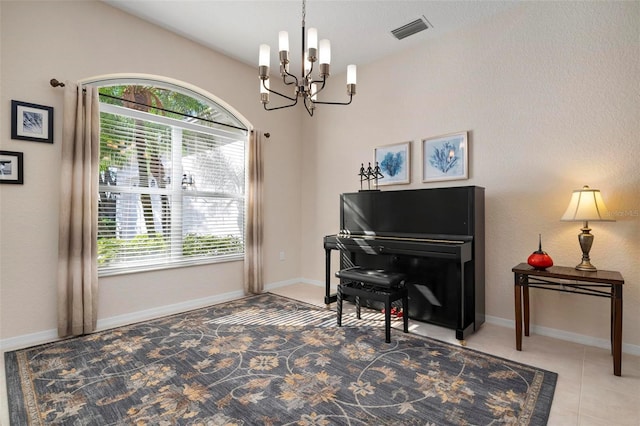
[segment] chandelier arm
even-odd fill
[[[327,102],[318,101],[314,101],[314,104],[336,105],[347,105],[351,104],[353,97],[352,93],[350,96],[349,94],[349,101],[347,102],[331,102],[325,101]]]
[[[320,79],[310,81],[313,83],[322,83],[322,87],[324,87],[326,83],[327,77],[328,76],[322,76],[322,78]]]
[[[268,111],[270,111],[287,108],[292,107],[296,105],[298,100],[297,101],[297,97],[294,102],[290,104],[276,107],[269,108],[268,109],[267,104],[263,104],[264,109]]]
[[[313,80],[309,85],[309,87],[311,87],[311,83],[322,83],[322,84],[319,89],[318,87],[316,90],[313,94],[309,94],[311,95],[309,96],[316,95],[322,91],[325,87],[326,82],[326,78],[322,77],[324,78],[321,80]],[[318,102],[316,101],[312,101],[316,103]]]
[[[283,83],[283,84],[288,85],[294,85],[294,83],[297,87],[297,81],[287,81],[286,78],[288,76],[284,75],[282,79]]]
[[[310,63],[310,68],[308,73],[304,74],[304,70],[303,69],[303,73],[305,81],[310,81],[310,83],[318,82],[311,79],[311,75],[314,69],[314,65],[315,61],[309,61]],[[304,61],[304,56],[303,58],[303,63]]]
[[[283,83],[286,85],[288,85],[295,84],[297,87],[298,83],[298,80],[296,76],[290,73],[285,69],[283,67],[284,73],[285,74],[282,74]],[[287,82],[286,79],[287,76],[291,77],[295,80],[292,82]]]
[[[310,103],[311,101],[311,109],[307,104],[307,98],[305,98],[304,103],[305,108],[310,116],[313,117],[314,111],[314,101],[309,100]]]
[[[295,97],[296,98],[285,95],[267,87],[265,83],[265,80],[261,80],[263,81],[263,87],[270,93],[271,93],[296,102],[292,105],[296,105],[294,104],[297,103],[297,96]]]

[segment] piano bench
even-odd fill
[[[337,325],[342,326],[342,302],[345,295],[355,296],[357,319],[361,318],[360,298],[384,303],[385,323],[385,341],[390,344],[391,314],[391,304],[397,300],[402,300],[404,332],[408,334],[408,291],[404,285],[406,278],[405,274],[373,269],[354,267],[336,272],[336,276],[347,281],[339,283],[337,291]]]

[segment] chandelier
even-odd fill
[[[330,74],[330,65],[331,53],[329,40],[323,39],[318,42],[317,28],[309,28],[308,33],[305,32],[306,0],[302,0],[302,35],[301,74],[299,78],[289,72],[289,40],[287,31],[279,31],[279,53],[280,73],[283,83],[288,86],[294,85],[294,91],[293,96],[286,95],[270,88],[269,80],[270,58],[270,45],[260,44],[259,58],[260,98],[265,110],[270,111],[295,106],[301,97],[306,110],[312,117],[317,104],[336,105],[349,105],[356,92],[356,65],[348,65],[347,70],[347,94],[350,99],[346,102],[336,102],[318,101],[317,96],[325,87],[326,82]],[[270,92],[289,101],[286,105],[268,107]],[[319,70],[316,78],[312,75],[315,62],[319,62]]]

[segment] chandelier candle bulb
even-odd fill
[[[283,64],[287,64],[289,61],[289,40],[287,31],[279,31],[279,48],[280,62]]]
[[[312,83],[311,86],[310,95],[311,93],[311,100],[313,101],[317,101],[317,85],[316,83]]]
[[[320,69],[319,74],[321,78],[329,77],[330,73],[329,69],[331,57],[330,44],[329,40],[324,39],[319,41],[319,55]]]
[[[317,59],[318,37],[317,30],[316,28],[309,28],[307,35],[308,35],[307,46],[308,52],[307,57],[310,62],[315,62]]]
[[[270,63],[270,47],[265,44],[261,44],[259,50],[259,77],[262,79],[268,79]]]
[[[268,93],[269,87],[269,81],[270,80],[266,79],[260,81],[260,90],[261,104],[265,104],[269,103],[269,91]]]
[[[270,46],[266,44],[262,44],[260,45],[259,56],[259,66],[264,66],[269,67],[270,65]]]
[[[357,69],[356,65],[350,64],[352,65],[348,65],[347,70],[347,84],[351,84],[355,85],[357,81],[356,82],[357,78],[356,72],[357,74]]]
[[[355,94],[356,94],[356,65],[351,64],[353,65],[348,65],[347,70],[347,94],[351,96]]]
[[[319,43],[319,60],[320,64],[325,64],[329,65],[331,60],[331,54],[330,41],[327,39],[322,39]]]

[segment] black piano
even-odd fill
[[[331,250],[340,250],[340,269],[357,266],[407,273],[407,283],[409,294],[409,318],[455,329],[457,340],[464,340],[485,322],[484,188],[476,186],[390,191],[365,191],[341,194],[340,199],[340,233],[323,237],[326,256],[326,304],[334,302],[336,296],[330,292],[330,280],[332,275]]]

